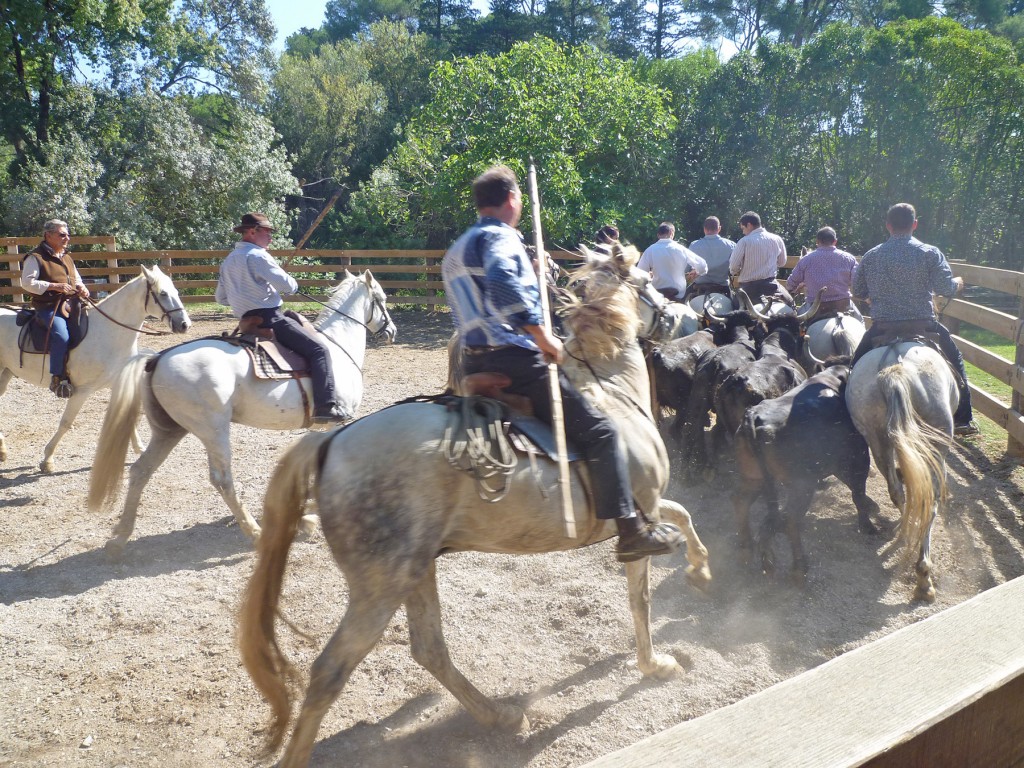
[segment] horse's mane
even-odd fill
[[[635,342],[641,323],[636,307],[635,289],[628,282],[630,269],[635,263],[635,247],[615,244],[611,248],[611,255],[606,257],[581,247],[587,262],[571,274],[571,281],[583,289],[583,299],[569,293],[562,297],[559,313],[584,357],[608,359],[618,354],[630,343]]]
[[[358,284],[359,276],[351,273],[346,269],[345,276],[340,283],[330,289],[330,293],[326,302],[326,306],[321,309],[313,323],[314,327],[319,329],[322,323],[334,315],[340,308],[344,300],[349,297],[354,287]]]

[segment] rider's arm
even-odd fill
[[[508,230],[485,230],[481,235],[480,246],[487,289],[485,301],[488,314],[509,327],[525,330],[529,326],[539,326],[542,322],[539,288],[536,274],[515,232]]]
[[[252,274],[272,286],[281,294],[292,294],[298,292],[298,283],[265,251],[261,253],[256,252],[250,253],[249,266]]]
[[[50,282],[38,279],[40,272],[40,265],[38,260],[35,256],[30,254],[25,260],[23,264],[21,276],[21,285],[24,290],[35,295],[41,295],[52,288],[52,284]]]

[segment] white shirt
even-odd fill
[[[785,244],[781,237],[760,227],[740,239],[737,243],[730,259],[730,272],[739,277],[740,284],[767,279],[776,279],[779,268],[786,264],[787,256]]]
[[[707,264],[702,258],[687,248],[670,238],[661,238],[645,250],[637,265],[639,269],[650,272],[653,277],[652,284],[656,289],[675,288],[681,296],[687,288],[686,273],[695,270],[699,276],[707,272]]]
[[[215,293],[215,300],[220,304],[230,306],[235,316],[240,317],[247,312],[255,309],[280,307],[282,303],[281,293],[290,294],[298,291],[298,284],[278,263],[268,251],[248,241],[239,241],[221,264],[219,280]]]

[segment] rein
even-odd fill
[[[388,325],[387,321],[379,332],[373,332],[369,325],[350,315],[314,297],[302,292],[295,292],[299,295],[323,306],[335,313],[356,323],[364,327],[374,337],[383,334]],[[363,373],[362,367],[356,361],[348,350],[336,341],[320,331],[318,327],[317,331],[328,341],[343,352],[353,364],[359,373]],[[383,305],[376,297],[371,295],[371,299],[374,307],[380,310],[385,318],[389,318],[386,309]]]
[[[157,336],[170,335],[171,331],[161,330],[155,330],[147,327],[144,320],[141,328],[136,328],[121,322],[111,316],[103,310],[100,304],[91,295],[85,298],[86,302],[104,317],[116,325],[126,329],[153,336]],[[150,296],[163,313],[160,318],[162,320],[175,312],[185,312],[184,308],[176,308],[168,310],[162,305],[158,297],[154,294],[151,286],[147,282],[147,290],[144,308],[148,310]]]

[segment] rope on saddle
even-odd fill
[[[476,396],[470,396],[457,399],[449,405],[449,418],[441,445],[441,449],[450,465],[473,474],[481,500],[493,503],[499,501],[507,495],[511,475],[517,464],[517,458],[503,428],[503,405],[494,399]]]

